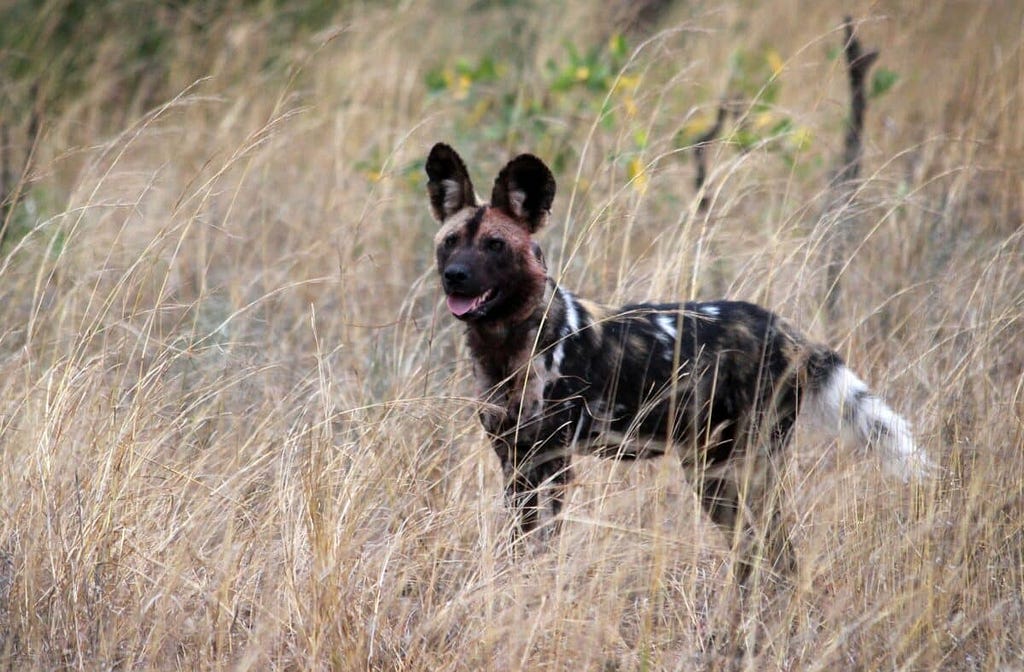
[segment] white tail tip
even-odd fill
[[[906,482],[912,479],[922,479],[934,474],[936,468],[924,451],[916,445],[907,422],[881,399],[872,393],[864,382],[844,364],[834,369],[827,381],[812,401],[814,415],[826,429],[839,435],[846,441],[861,446],[878,448],[887,470]]]

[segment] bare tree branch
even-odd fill
[[[830,322],[834,325],[838,318],[838,303],[840,295],[840,282],[850,238],[856,222],[856,214],[851,205],[862,164],[864,118],[867,106],[866,84],[869,70],[879,56],[878,50],[864,51],[856,35],[853,20],[847,15],[844,19],[845,46],[844,50],[851,95],[850,107],[851,111],[844,140],[844,148],[840,166],[830,182],[830,196],[821,220],[827,220],[833,213],[835,217],[829,237],[825,304]]]
[[[728,107],[724,100],[718,107],[715,122],[710,129],[698,138],[694,145],[694,159],[696,170],[694,182],[697,193],[701,194],[698,211],[703,213],[708,209],[709,200],[706,194],[701,193],[705,183],[707,174],[707,168],[706,151],[712,141],[716,139],[720,133],[727,115]]]
[[[864,52],[859,41],[855,36],[852,18],[847,16],[844,21],[844,30],[846,37],[844,52],[846,58],[851,97],[851,112],[844,144],[843,164],[835,178],[836,182],[851,182],[859,177],[863,147],[862,139],[865,113],[867,104],[866,87],[868,72],[879,56],[879,52],[875,50]]]

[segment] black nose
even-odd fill
[[[452,264],[445,268],[443,275],[445,281],[449,287],[457,287],[466,281],[469,277],[469,271],[468,267],[462,264]]]

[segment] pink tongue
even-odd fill
[[[461,316],[473,309],[479,297],[466,297],[450,295],[447,298],[447,304],[451,312],[457,316]]]

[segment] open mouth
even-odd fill
[[[493,288],[477,296],[472,297],[454,294],[447,295],[447,304],[449,309],[454,316],[461,318],[467,318],[478,312],[490,301],[495,298],[496,292]]]

